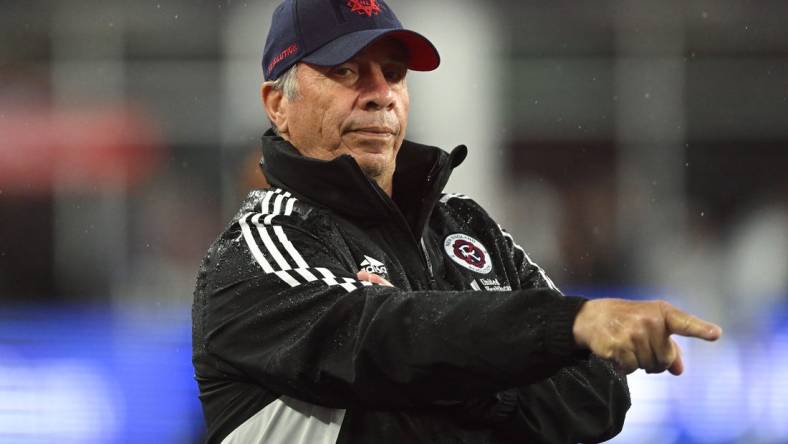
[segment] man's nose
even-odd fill
[[[393,86],[386,77],[380,66],[373,66],[367,72],[362,82],[362,93],[360,99],[362,109],[369,110],[392,109],[396,103],[396,95],[392,87]]]

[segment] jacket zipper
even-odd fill
[[[445,163],[439,160],[433,167],[429,174],[427,176],[425,181],[427,186],[431,186],[436,193],[427,197],[426,200],[430,202],[434,205],[438,194],[448,180],[448,174]],[[426,267],[427,273],[429,280],[429,289],[437,289],[437,282],[435,278],[434,271],[423,236],[420,236],[420,245],[419,245]],[[436,181],[440,183],[439,186],[433,185]],[[425,211],[422,204],[421,212]]]
[[[395,216],[399,221],[400,228],[405,232],[412,243],[411,245],[415,245],[419,253],[417,256],[421,256],[422,264],[425,268],[428,279],[427,285],[429,289],[436,289],[436,284],[433,267],[428,255],[424,242],[423,237],[420,237],[418,243],[414,234],[410,228],[403,214],[393,203],[390,197],[383,192],[379,187],[373,187],[376,191],[378,196],[381,200]],[[426,181],[428,185],[432,180],[432,171]],[[356,165],[357,174],[360,174],[365,177],[358,166]]]
[[[427,272],[429,279],[429,285],[430,289],[435,289],[435,284],[436,284],[433,267],[427,251],[423,237],[421,237],[420,242],[420,249],[424,259],[426,266]]]
[[[428,280],[427,285],[428,289],[435,289],[436,284],[434,274],[433,267],[425,248],[423,237],[420,238],[420,241],[416,241],[416,237],[411,230],[404,216],[398,208],[396,207],[388,196],[384,195],[379,191],[378,193],[380,197],[398,221],[399,229],[405,233],[411,244],[415,246],[422,263],[426,272]]]
[[[405,233],[407,238],[409,238],[411,245],[415,246],[424,268],[428,279],[427,285],[429,289],[435,289],[435,281],[433,268],[424,244],[423,237],[417,242],[415,236],[410,229],[402,213],[395,206],[390,206],[399,221],[400,229]]]

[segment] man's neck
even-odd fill
[[[367,177],[374,182],[391,198],[393,194],[393,172],[390,173],[384,172],[377,174],[370,174],[362,169],[362,170]],[[278,135],[293,146],[302,156],[309,157],[313,157],[304,154],[304,151],[300,149],[291,141],[286,133],[279,133]]]
[[[379,177],[373,177],[367,176],[372,180],[390,197],[392,197],[393,189],[393,178],[389,175],[385,177],[377,176]]]

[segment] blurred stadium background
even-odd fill
[[[449,187],[480,200],[569,294],[666,299],[726,327],[725,339],[714,345],[684,342],[688,372],[680,377],[636,373],[629,377],[634,404],[618,443],[788,443],[788,25],[788,2],[777,0],[635,1],[389,0],[405,24],[431,37],[443,55],[443,65],[436,73],[411,75],[411,139],[448,148],[465,142],[472,153]],[[190,362],[190,300],[199,261],[249,188],[257,186],[258,139],[268,125],[259,103],[260,55],[274,1],[187,0],[0,0],[0,443],[199,443],[203,425]]]

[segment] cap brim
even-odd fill
[[[344,63],[375,42],[385,37],[393,38],[403,43],[408,52],[408,68],[417,71],[430,71],[436,69],[440,63],[440,56],[434,45],[425,37],[415,32],[401,29],[375,29],[354,32],[341,36],[304,57],[301,61],[320,66],[334,66]]]

